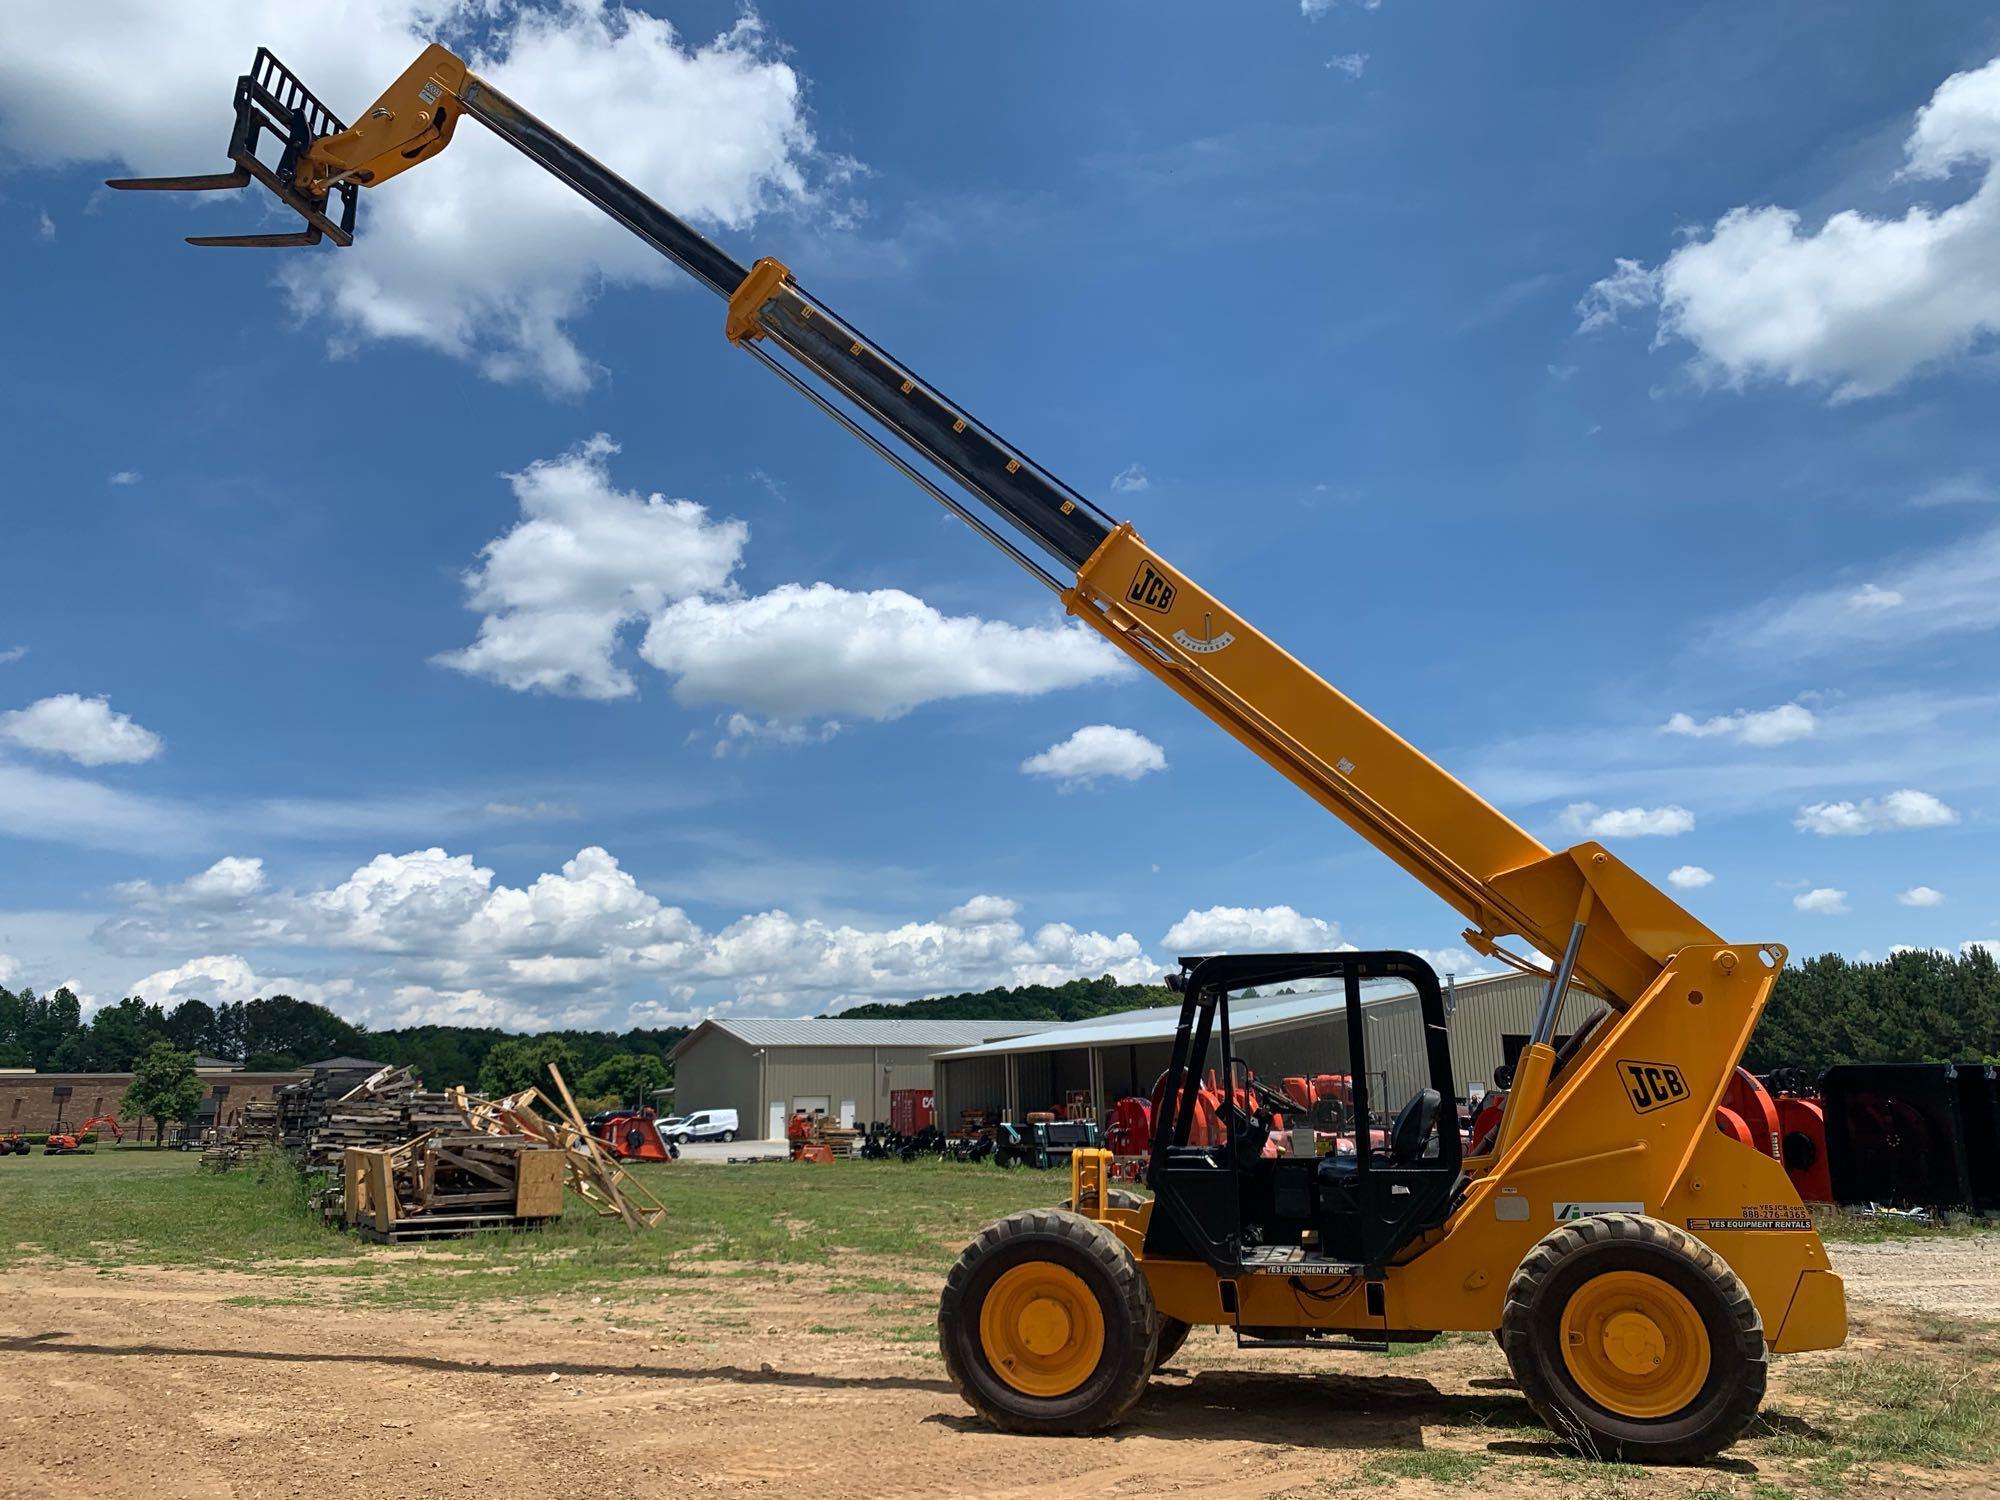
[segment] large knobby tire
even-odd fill
[[[1106,1191],[1107,1208],[1119,1210],[1136,1210],[1142,1207],[1147,1200],[1137,1193],[1130,1190],[1113,1187]],[[1083,1196],[1081,1204],[1067,1200],[1056,1207],[1062,1210],[1093,1216],[1095,1210],[1094,1193],[1086,1192]]]
[[[1157,1370],[1183,1346],[1191,1330],[1189,1323],[1162,1314],[1157,1317],[1158,1333],[1152,1361],[1153,1370]],[[1118,1210],[1138,1210],[1149,1200],[1134,1191],[1113,1187],[1106,1192],[1107,1208]],[[1067,1210],[1091,1215],[1094,1207],[1092,1194],[1085,1193],[1081,1208],[1074,1201],[1060,1206]]]
[[[1100,1430],[1118,1423],[1142,1395],[1152,1368],[1158,1324],[1149,1286],[1130,1252],[1104,1225],[1062,1209],[1021,1211],[988,1225],[965,1251],[947,1278],[939,1308],[940,1347],[946,1367],[964,1400],[985,1420],[1004,1431],[1041,1435],[1079,1434]]]
[[[1740,1279],[1718,1255],[1685,1231],[1653,1217],[1610,1213],[1566,1224],[1544,1237],[1522,1262],[1508,1288],[1499,1339],[1524,1397],[1548,1426],[1588,1456],[1656,1463],[1683,1463],[1708,1458],[1736,1441],[1754,1416],[1765,1392],[1768,1354],[1759,1312]]]

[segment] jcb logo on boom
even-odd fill
[[[1164,614],[1170,610],[1177,590],[1149,563],[1142,563],[1127,592],[1128,601],[1153,611]]]
[[[1630,1102],[1638,1113],[1644,1113],[1676,1103],[1689,1097],[1689,1090],[1678,1067],[1664,1063],[1621,1061],[1620,1066]]]

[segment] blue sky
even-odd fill
[[[1730,938],[1855,954],[2000,939],[1992,840],[2000,702],[2000,461],[1992,422],[2000,269],[2000,22],[1967,7],[1272,4],[1216,6],[509,6],[443,29],[522,102],[712,233],[740,259],[778,254],[812,290],[1554,846],[1601,836]],[[365,196],[356,248],[268,255],[186,249],[179,234],[277,225],[259,203],[103,193],[107,173],[216,170],[233,78],[263,41],[350,116],[417,51],[422,34],[399,6],[125,3],[86,59],[53,16],[0,15],[0,266],[9,289],[0,392],[9,420],[0,634],[0,977],[107,999],[300,993],[368,1022],[659,1023],[718,1010],[768,1014],[1109,969],[1131,978],[1212,946],[1414,946],[1467,973],[1458,919],[1171,696],[1095,652],[1020,575],[721,338],[721,308],[468,126],[444,158]],[[102,66],[146,81],[104,100]]]

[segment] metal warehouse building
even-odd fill
[[[892,1090],[935,1087],[933,1059],[939,1053],[991,1040],[1014,1038],[1048,1027],[1052,1023],[961,1020],[842,1020],[836,1019],[709,1019],[675,1046],[675,1113],[734,1107],[745,1139],[784,1139],[786,1119],[794,1109],[821,1110],[842,1123],[865,1125],[890,1119],[889,1097]]]
[[[1087,1096],[1089,1113],[1102,1121],[1117,1098],[1147,1095],[1169,1062],[1178,1009],[1167,1007],[1115,1015],[959,1048],[936,1058],[936,1110],[939,1121],[956,1121],[965,1109],[986,1109],[1016,1122],[1037,1109],[1061,1113],[1073,1093]],[[1337,992],[1265,1000],[1231,999],[1231,1047],[1261,1078],[1274,1084],[1286,1075],[1351,1072],[1343,1004]],[[1455,1087],[1462,1098],[1470,1086],[1491,1085],[1509,1034],[1526,1038],[1547,982],[1532,975],[1510,974],[1457,982],[1448,989],[1449,1033]],[[1364,999],[1368,1072],[1384,1104],[1391,1109],[1428,1082],[1419,1005],[1414,991],[1398,987]],[[1566,1018],[1575,1022],[1588,1012],[1587,997],[1574,996]]]

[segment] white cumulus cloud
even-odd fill
[[[1908,907],[1927,908],[1941,905],[1947,900],[1943,892],[1927,885],[1917,885],[1899,893],[1897,897],[1898,903]]]
[[[1675,836],[1691,831],[1695,826],[1695,817],[1688,809],[1672,804],[1654,808],[1637,806],[1620,809],[1602,808],[1591,801],[1569,804],[1560,815],[1561,824],[1569,832],[1592,838]]]
[[[1030,696],[1114,677],[1124,670],[1122,660],[1108,644],[1077,623],[1021,626],[969,616],[949,616],[900,589],[851,591],[823,583],[786,585],[747,598],[700,598],[681,601],[656,616],[641,645],[641,656],[672,679],[674,697],[686,705],[728,705],[786,726],[817,719],[894,719],[926,703],[978,695]]]
[[[299,4],[292,0],[206,0],[198,6],[163,6],[148,0],[102,0],[82,31],[59,6],[8,5],[0,17],[0,146],[34,165],[117,161],[141,176],[217,170],[234,78],[266,44],[339,114],[353,120],[435,35],[478,37],[467,56],[474,69],[666,206],[709,226],[739,230],[770,209],[810,206],[850,168],[819,150],[805,113],[802,81],[753,13],[706,43],[682,38],[666,20],[593,0],[365,0],[344,4]],[[355,246],[336,255],[297,256],[277,268],[296,311],[325,321],[338,348],[373,339],[409,340],[472,362],[495,379],[532,378],[563,392],[585,388],[594,370],[568,327],[605,283],[669,283],[681,274],[640,241],[473,122],[464,122],[443,156],[365,196]],[[176,210],[255,229],[264,205],[248,196]]]
[[[1823,836],[1857,836],[1875,833],[1949,826],[1958,822],[1960,814],[1932,794],[1905,788],[1875,800],[1818,802],[1801,807],[1794,822],[1797,829]]]
[[[161,887],[144,880],[125,881],[114,887],[120,896],[136,905],[207,907],[227,907],[236,905],[264,890],[265,876],[262,858],[226,856],[187,880]]]
[[[282,993],[312,1003],[329,1004],[352,991],[351,983],[316,984],[292,979],[260,977],[246,959],[237,954],[209,954],[144,976],[125,988],[127,992],[170,1009],[182,999],[199,999],[212,1005],[238,1003]]]
[[[1970,195],[1941,209],[1918,203],[1896,218],[1843,209],[1812,228],[1796,210],[1773,206],[1738,206],[1676,249],[1656,269],[1625,259],[1578,304],[1583,330],[1601,328],[1632,308],[1658,304],[1658,343],[1680,340],[1691,346],[1700,375],[1736,386],[1759,378],[1828,388],[1836,400],[1868,397],[1894,389],[1917,373],[1987,345],[2000,322],[2000,59],[1947,78],[1917,114],[1905,143],[1905,178],[1938,182],[1965,167],[1975,178]]]
[[[163,748],[161,737],[111,708],[106,698],[66,693],[41,699],[26,708],[0,713],[0,740],[41,753],[64,756],[80,764],[91,766],[141,763],[155,758]]]
[[[1800,912],[1822,915],[1835,915],[1848,913],[1847,892],[1832,888],[1820,887],[1803,892],[1793,898],[1793,906]]]
[[[1366,52],[1357,52],[1333,55],[1324,65],[1327,70],[1336,72],[1352,79],[1361,77],[1370,58]]]
[[[931,919],[837,922],[770,908],[707,927],[646,891],[606,850],[594,846],[522,885],[507,884],[469,855],[433,848],[375,856],[338,883],[304,890],[274,888],[242,871],[214,871],[165,888],[135,881],[118,888],[135,910],[99,930],[100,941],[122,953],[193,951],[205,956],[148,975],[143,990],[239,999],[241,993],[344,994],[343,1008],[379,1025],[428,1020],[521,1027],[595,1023],[623,1014],[661,1024],[723,1009],[809,1013],[859,1001],[1112,974],[1126,981],[1156,980],[1161,969],[1135,937],[1049,921],[1029,929],[1013,899],[979,894]],[[290,954],[321,971],[354,976],[321,982],[264,978],[258,954]],[[197,902],[186,894],[194,886],[233,884],[240,895]]]
[[[1114,476],[1110,483],[1110,487],[1114,492],[1123,493],[1141,492],[1150,489],[1150,480],[1144,469],[1136,462],[1129,465]]]
[[[1164,771],[1168,765],[1162,747],[1132,729],[1102,724],[1081,727],[1070,736],[1021,762],[1022,772],[1058,780],[1067,787],[1090,785],[1101,779],[1135,780],[1151,772]]]
[[[521,510],[521,522],[482,549],[480,565],[464,575],[469,607],[484,613],[478,638],[471,646],[436,657],[441,664],[512,687],[597,699],[625,698],[636,691],[631,675],[613,659],[624,628],[689,595],[726,589],[748,539],[748,526],[736,520],[716,521],[696,502],[620,490],[611,481],[607,466],[618,445],[600,433],[560,457],[537,462],[508,478]]]
[[[1678,889],[1685,890],[1699,889],[1710,885],[1715,878],[1711,871],[1697,865],[1688,864],[1677,867],[1670,871],[1666,877],[1669,883]]]
[[[1802,705],[1791,703],[1765,710],[1743,710],[1699,720],[1684,712],[1676,712],[1662,727],[1662,732],[1693,738],[1721,737],[1754,747],[1771,747],[1809,736],[1814,732],[1817,722],[1815,715]]]
[[[1290,906],[1244,907],[1220,905],[1201,910],[1190,910],[1167,930],[1161,945],[1172,954],[1192,956],[1228,952],[1332,951],[1354,947],[1341,941],[1339,923],[1305,915]]]

